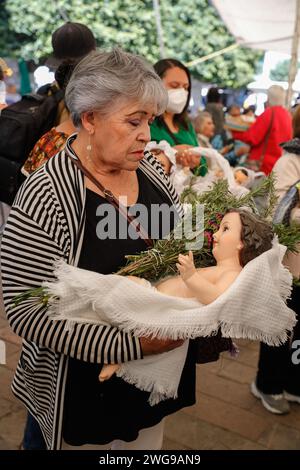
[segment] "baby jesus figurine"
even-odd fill
[[[179,275],[160,282],[154,287],[161,293],[172,297],[195,298],[203,305],[212,303],[231,286],[247,263],[272,247],[273,232],[271,226],[266,222],[247,211],[232,209],[227,212],[221,222],[219,229],[213,236],[213,255],[216,261],[216,265],[211,267],[197,269],[194,264],[193,254],[190,250],[188,255],[179,254],[177,266]],[[109,379],[119,368],[119,364],[111,364],[103,367],[99,376],[100,382]],[[149,282],[134,276],[127,276],[132,281],[141,285]]]

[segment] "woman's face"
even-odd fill
[[[168,89],[172,89],[183,88],[187,91],[189,91],[189,82],[188,77],[185,71],[182,69],[178,67],[172,67],[166,71],[164,76],[162,80],[167,90]]]
[[[241,234],[242,226],[240,216],[237,212],[233,212],[225,215],[222,220],[218,231],[214,233],[213,238],[213,254],[216,260],[222,260],[230,258],[236,258],[243,246],[241,239]]]
[[[149,126],[155,116],[155,106],[151,105],[146,105],[135,102],[126,102],[118,106],[110,115],[101,115],[100,112],[94,112],[94,133],[91,138],[92,152],[92,157],[95,163],[97,163],[112,170],[136,170],[140,162],[143,158],[143,154],[145,146],[150,140],[150,130]]]

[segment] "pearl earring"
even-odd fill
[[[91,153],[92,149],[91,140],[91,134],[89,134],[88,139],[88,144],[86,148],[87,150],[87,158],[88,162],[91,162]]]

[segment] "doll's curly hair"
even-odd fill
[[[272,242],[274,234],[271,224],[259,216],[252,213],[246,210],[234,208],[227,210],[227,213],[238,213],[240,216],[242,226],[241,233],[241,240],[243,244],[243,248],[240,250],[239,257],[240,265],[243,267],[250,261],[266,251],[272,248]]]

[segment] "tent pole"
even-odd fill
[[[297,73],[298,65],[298,49],[300,33],[300,0],[296,0],[295,21],[294,33],[293,37],[291,54],[291,58],[289,71],[288,84],[288,89],[286,97],[286,103],[287,107],[290,107],[293,94],[293,90],[292,87]]]
[[[157,30],[157,34],[160,52],[160,57],[162,60],[165,56],[165,49],[163,35],[163,31],[161,22],[160,9],[159,0],[153,0],[153,7],[155,15],[156,24]]]

